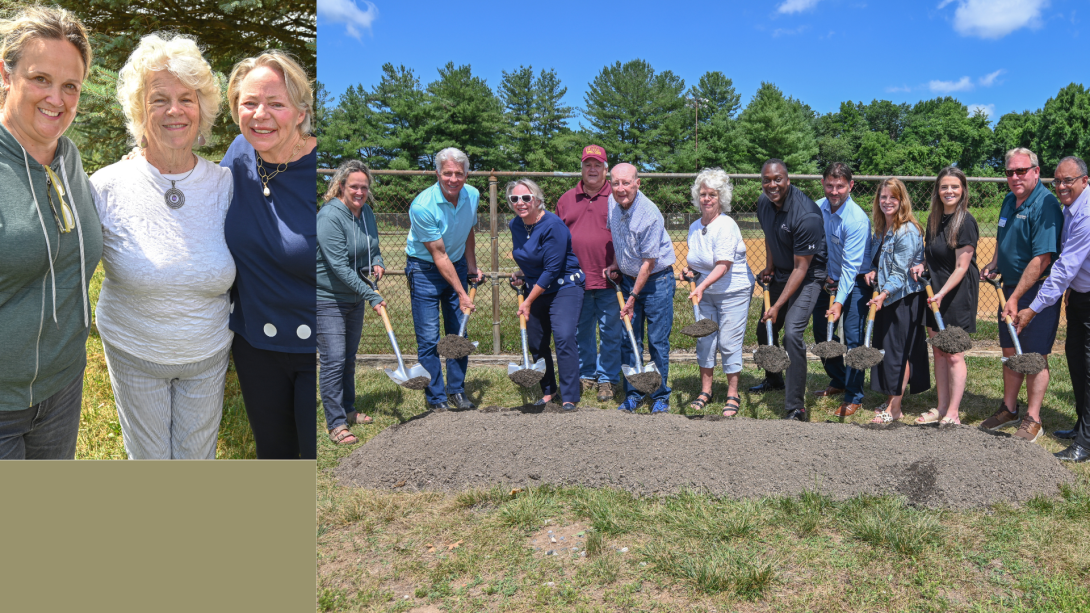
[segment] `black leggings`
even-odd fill
[[[259,459],[316,459],[316,357],[314,353],[291,353],[271,351],[254,348],[240,334],[235,334],[232,352],[249,422],[253,431]]]

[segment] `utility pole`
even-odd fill
[[[699,122],[699,107],[702,103],[707,104],[711,102],[707,99],[698,97],[694,95],[684,98],[687,102],[687,106],[691,106],[695,109],[694,128],[694,152],[696,155],[696,167],[695,172],[700,172],[699,144],[698,128]]]

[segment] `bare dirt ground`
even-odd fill
[[[642,494],[669,494],[688,487],[735,499],[816,491],[840,500],[861,494],[905,496],[912,505],[965,510],[1000,502],[1019,503],[1041,494],[1056,495],[1058,484],[1073,482],[1075,477],[1042,447],[999,433],[990,433],[968,426],[921,427],[856,425],[715,417],[693,418],[672,414],[650,416],[587,408],[565,413],[554,405],[428,413],[383,431],[342,461],[335,471],[341,485],[380,489],[459,491],[472,488],[537,486],[545,483],[620,488]]]

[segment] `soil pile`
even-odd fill
[[[753,358],[756,365],[760,368],[769,372],[781,372],[789,366],[791,360],[784,349],[771,345],[760,345],[754,353]]]
[[[423,376],[409,379],[401,385],[402,387],[413,390],[424,390],[430,383],[430,377],[424,377]]]
[[[1028,375],[1033,375],[1041,372],[1047,366],[1047,362],[1043,355],[1036,353],[1026,353],[1009,357],[1005,363],[1006,367],[1021,374]]]
[[[845,354],[847,349],[844,344],[832,341],[827,341],[816,344],[809,349],[820,358],[825,359],[837,357]]]
[[[644,394],[648,394],[658,389],[661,383],[661,375],[657,372],[652,371],[626,377],[627,382],[638,391]]]
[[[718,328],[715,322],[709,319],[702,319],[681,329],[682,334],[697,338],[708,336],[718,331]]]
[[[347,457],[334,471],[342,485],[376,488],[453,491],[502,485],[505,489],[550,483],[622,488],[640,494],[668,494],[690,487],[733,498],[796,494],[813,489],[839,500],[861,494],[906,496],[914,505],[960,509],[976,508],[1000,502],[1019,503],[1039,494],[1056,495],[1058,483],[1074,483],[1075,477],[1041,446],[968,426],[922,427],[907,426],[863,428],[856,425],[749,419],[691,419],[675,414],[656,415],[626,414],[613,410],[564,411],[545,407],[436,412],[385,430]]]
[[[528,388],[538,384],[544,376],[544,372],[538,371],[531,369],[521,369],[509,374],[509,379],[521,387]]]
[[[448,334],[437,343],[437,351],[440,356],[450,359],[459,359],[467,356],[474,352],[476,348],[471,341],[464,337],[452,334]]]
[[[972,348],[973,344],[972,340],[968,333],[958,326],[950,326],[936,334],[936,336],[928,340],[933,346],[947,353],[953,354],[965,352]]]
[[[861,346],[848,351],[844,360],[846,365],[851,368],[859,370],[866,370],[876,365],[881,362],[883,357],[881,351],[872,347]]]

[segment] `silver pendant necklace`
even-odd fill
[[[164,199],[167,206],[174,210],[180,209],[185,203],[185,194],[179,189],[175,185],[177,181],[183,181],[191,176],[196,169],[197,164],[195,163],[194,168],[184,178],[173,180],[167,179],[171,182],[171,186],[164,194]]]

